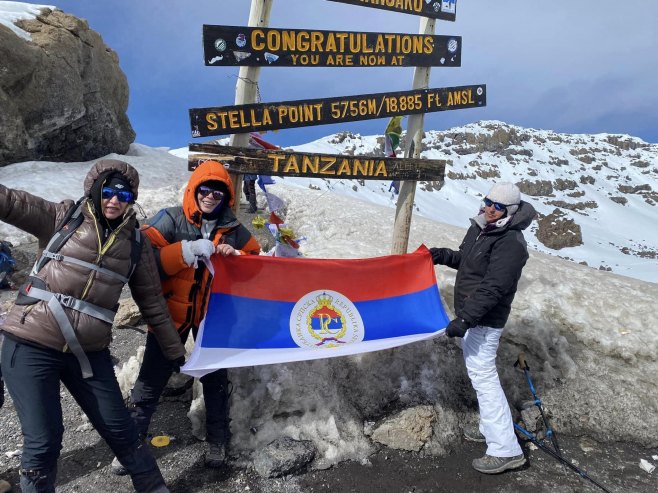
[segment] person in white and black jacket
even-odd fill
[[[471,225],[457,251],[446,248],[430,248],[434,263],[457,269],[454,293],[455,316],[446,329],[447,337],[463,337],[462,348],[468,375],[476,392],[480,411],[480,420],[478,428],[464,430],[466,439],[488,443],[484,457],[473,460],[473,467],[480,472],[492,474],[519,467],[526,462],[515,434],[509,405],[500,383],[495,363],[497,350],[503,329],[508,319],[522,270],[528,258],[527,246],[522,231],[528,227],[537,213],[532,205],[521,200],[519,188],[512,183],[502,182],[494,185],[485,197],[483,206],[478,215],[471,219]]]

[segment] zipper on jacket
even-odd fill
[[[104,245],[102,242],[98,222],[95,217],[94,212],[90,204],[88,202],[88,209],[94,219],[94,224],[96,232],[98,247],[98,251],[96,259],[94,262],[95,265],[100,266],[104,256],[116,238],[117,233],[119,233],[123,227],[128,222],[128,218],[125,218],[123,222],[114,230],[111,233]],[[91,285],[95,276],[95,271],[91,269],[80,299],[85,299],[91,287]]]

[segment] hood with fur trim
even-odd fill
[[[101,159],[95,163],[87,174],[84,181],[84,192],[85,196],[90,196],[92,187],[97,179],[103,175],[107,176],[115,172],[122,174],[130,185],[136,201],[138,196],[139,180],[139,175],[136,169],[126,162],[114,159]]]
[[[197,225],[201,224],[202,213],[196,200],[196,190],[202,183],[210,181],[218,181],[222,182],[227,186],[228,192],[228,202],[224,207],[232,207],[234,203],[234,193],[232,181],[227,171],[223,165],[216,161],[205,161],[194,170],[188,182],[183,199],[183,210],[186,217],[189,222]]]

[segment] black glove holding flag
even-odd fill
[[[440,265],[445,265],[447,261],[446,256],[446,250],[443,248],[438,248],[434,247],[429,249],[432,256],[433,264],[435,265],[439,264]]]
[[[451,321],[446,328],[446,332],[447,337],[451,338],[456,337],[465,337],[466,331],[470,328],[470,324],[463,319],[457,318]]]

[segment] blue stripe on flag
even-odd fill
[[[248,298],[218,293],[213,293],[210,299],[201,346],[206,348],[265,349],[298,347],[290,334],[289,321],[294,303]],[[354,303],[363,320],[365,331],[364,341],[435,332],[448,324],[448,319],[441,305],[437,287],[434,285],[424,290],[396,297]],[[226,327],[236,327],[232,332],[225,330]]]

